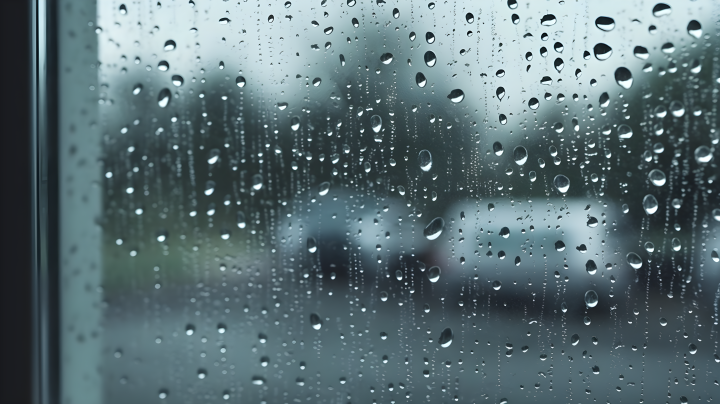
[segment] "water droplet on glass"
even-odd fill
[[[467,13],[465,17],[466,17],[466,22],[470,24],[474,22],[474,15],[471,13]]]
[[[169,89],[168,88],[164,88],[159,92],[158,99],[157,103],[160,108],[166,108],[170,103],[171,97],[171,93]]]
[[[566,246],[563,241],[560,240],[556,241],[554,245],[556,250],[556,251],[561,252],[565,250]]]
[[[618,132],[619,138],[624,139],[628,139],[632,137],[633,133],[631,127],[626,124],[622,124],[620,125],[619,125],[617,130]]]
[[[592,260],[588,260],[585,265],[587,273],[591,275],[593,275],[595,274],[597,270],[597,266],[595,262]]]
[[[428,67],[432,67],[436,64],[437,58],[436,60],[436,55],[431,51],[427,51],[424,55],[424,61]]]
[[[261,376],[256,375],[252,377],[251,381],[253,385],[259,385],[257,386],[263,385],[266,383],[265,378]]]
[[[393,59],[393,55],[390,53],[385,53],[381,55],[380,60],[383,64],[387,65],[391,63]]]
[[[299,130],[300,126],[300,118],[297,116],[293,116],[295,117],[292,117],[290,122],[292,131],[296,131]]]
[[[695,149],[694,154],[695,158],[698,163],[703,164],[710,162],[713,158],[711,149],[708,146],[702,145]]]
[[[306,242],[307,250],[311,253],[315,253],[317,250],[317,242],[315,238],[313,237],[308,237]]]
[[[556,175],[553,181],[553,184],[558,191],[564,194],[565,193],[569,190],[570,182],[570,180],[565,175],[559,174],[560,175]]]
[[[564,63],[562,59],[560,58],[556,58],[554,61],[554,67],[558,73],[562,71],[564,67]]]
[[[330,187],[330,183],[326,181],[324,182],[322,182],[319,186],[319,190],[318,192],[320,196],[324,196],[328,194]]]
[[[447,97],[449,99],[454,103],[459,103],[463,100],[465,95],[463,91],[459,89],[453,89]]]
[[[254,174],[252,178],[252,188],[257,191],[261,189],[263,185],[263,178],[261,174]]]
[[[370,121],[371,126],[372,130],[376,133],[380,132],[382,128],[382,118],[378,115],[372,115]]]
[[[244,212],[240,211],[239,210],[236,214],[236,221],[238,228],[243,229],[246,227],[246,220]]]
[[[133,95],[137,95],[142,91],[143,87],[143,85],[139,83],[134,86],[132,91]]]
[[[501,281],[497,280],[494,280],[491,285],[494,290],[496,290],[496,291],[501,289],[502,285]]]
[[[617,84],[626,89],[628,89],[632,86],[633,82],[633,78],[631,72],[627,68],[623,67],[619,67],[615,72],[614,76]]]
[[[449,347],[452,343],[454,336],[452,329],[448,327],[443,330],[438,340],[438,342],[441,346],[441,347],[445,348]]]
[[[580,340],[580,338],[578,334],[573,334],[571,337],[571,344],[574,346],[578,344]]]
[[[314,78],[312,82],[313,86],[317,87],[320,86],[321,82],[322,82],[321,78],[317,77],[315,78]]]
[[[639,255],[633,252],[631,252],[626,255],[626,260],[629,265],[634,269],[639,269],[641,268],[643,264],[642,260]]]
[[[318,330],[322,329],[323,322],[319,315],[315,313],[311,313],[310,316],[310,323],[313,329]]]
[[[430,170],[432,166],[432,156],[430,152],[428,150],[424,149],[419,152],[418,159],[421,170],[426,172]]]
[[[658,3],[653,7],[652,12],[655,17],[659,17],[666,16],[670,14],[671,14],[672,10],[670,6],[664,3]]]
[[[528,155],[527,149],[523,146],[516,146],[513,150],[513,157],[516,164],[520,166],[524,165],[527,161]]]
[[[585,293],[585,297],[584,299],[586,304],[588,308],[592,308],[598,305],[598,297],[597,293],[593,290],[589,290]]]
[[[430,282],[435,283],[438,281],[441,273],[441,268],[437,266],[433,266],[429,268],[427,272],[427,276],[430,281]]]
[[[701,24],[696,20],[692,20],[688,23],[687,28],[687,30],[688,34],[697,39],[699,39],[702,35],[702,31]]]
[[[599,60],[604,61],[602,60],[607,60],[612,54],[612,48],[606,44],[602,43],[599,43],[595,45],[593,49],[595,57]]]
[[[237,86],[241,88],[245,86],[246,82],[245,78],[242,76],[237,76],[235,81]]]
[[[644,209],[648,215],[651,215],[657,212],[659,205],[657,199],[651,194],[647,194],[643,199],[643,200],[642,204]]]
[[[444,228],[445,221],[441,217],[437,217],[431,221],[424,229],[423,233],[425,237],[429,240],[434,240],[438,238],[441,234]]]
[[[400,12],[398,8],[394,8],[392,13],[394,18],[396,19],[400,17]]]
[[[172,84],[176,86],[177,87],[179,87],[183,85],[184,81],[183,77],[179,75],[173,75],[171,78]]]
[[[424,88],[427,83],[426,77],[425,77],[423,73],[419,72],[418,72],[415,77],[416,83],[419,87]]]
[[[534,110],[538,109],[539,105],[539,101],[538,99],[533,97],[529,100],[528,105],[530,109]]]
[[[547,14],[542,17],[540,21],[541,25],[546,26],[550,26],[554,25],[557,21],[556,17],[552,14]]]
[[[504,227],[500,229],[499,235],[502,237],[507,239],[510,235],[510,231],[508,227]]]
[[[608,32],[614,29],[615,25],[615,23],[614,19],[609,17],[603,16],[596,18],[595,23],[596,27],[601,30],[604,31]]]
[[[501,143],[496,141],[496,142],[493,143],[493,151],[496,156],[500,156],[502,155],[504,150],[502,145]]]
[[[658,169],[654,169],[649,172],[648,177],[652,184],[659,187],[659,186],[663,186],[666,182],[666,177],[664,173],[660,170]]]

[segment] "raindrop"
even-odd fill
[[[588,308],[592,308],[598,305],[598,297],[597,293],[593,290],[589,290],[585,293],[585,297],[584,299],[586,304]]]
[[[318,77],[316,77],[312,82],[313,86],[317,87],[321,84],[322,80]]]
[[[370,121],[371,127],[373,131],[373,132],[378,133],[381,131],[382,127],[382,118],[378,115],[372,115]]]
[[[438,281],[441,273],[441,268],[437,266],[433,266],[429,268],[427,272],[427,276],[430,281],[430,282],[435,283]]]
[[[291,118],[291,123],[290,121],[291,127],[291,128],[293,131],[297,131],[299,129],[300,125],[300,118],[297,116],[295,116]]]
[[[137,83],[133,88],[132,93],[134,94],[132,95],[137,95],[142,91],[143,87],[143,85],[139,83]]]
[[[518,7],[518,3],[517,0],[508,0],[507,3],[508,7],[511,9],[516,9]]]
[[[438,238],[441,234],[444,228],[445,222],[441,217],[437,217],[431,221],[424,229],[423,233],[425,237],[429,240],[434,240]]]
[[[622,124],[620,125],[619,125],[617,130],[618,132],[619,138],[624,139],[628,139],[632,137],[633,133],[631,127],[626,124]]]
[[[385,53],[381,55],[380,59],[381,63],[385,64],[386,65],[391,63],[393,59],[393,55],[390,53]]]
[[[313,329],[317,330],[321,329],[323,324],[322,320],[319,316],[319,315],[315,313],[311,313],[310,316],[310,323]]]
[[[324,196],[328,194],[330,187],[330,183],[326,181],[324,182],[322,182],[319,186],[319,192],[318,192],[320,196]]]
[[[540,21],[541,25],[546,26],[550,26],[554,25],[557,21],[556,17],[552,14],[547,14],[542,17]]]
[[[424,61],[428,67],[433,67],[436,63],[437,59],[435,54],[431,51],[427,51],[424,55]]]
[[[396,19],[400,17],[400,13],[399,9],[395,8],[394,8],[392,13],[394,18]]]
[[[431,32],[427,32],[425,36],[427,43],[430,44],[434,43],[435,39],[435,37],[433,33]]]
[[[513,157],[516,164],[520,166],[524,165],[527,161],[528,155],[527,149],[523,146],[516,146],[513,151]]]
[[[633,78],[631,72],[627,68],[623,67],[619,67],[615,72],[614,76],[617,84],[626,89],[628,89],[632,86],[633,82]]]
[[[242,88],[245,86],[246,82],[245,78],[242,76],[238,76],[236,79],[236,85],[241,88]]]
[[[554,62],[554,66],[556,70],[556,71],[561,72],[564,67],[564,63],[562,59],[560,58],[556,58]]]
[[[238,211],[236,215],[236,221],[238,228],[242,229],[246,227],[246,220],[244,212],[240,211]]]
[[[688,345],[688,350],[690,354],[694,354],[693,355],[697,353],[697,346],[694,344],[692,343]]]
[[[501,289],[502,285],[501,281],[497,280],[494,280],[492,283],[492,288],[497,291]]]
[[[497,141],[493,143],[493,151],[496,156],[500,156],[502,155],[504,150],[502,144],[499,142]]]
[[[421,170],[426,172],[430,170],[432,166],[433,161],[432,160],[432,156],[429,150],[424,149],[422,150],[421,150],[418,156],[418,159]]]
[[[333,31],[333,27],[328,27],[324,29],[325,36],[326,35],[330,35]]]
[[[534,110],[538,109],[539,105],[539,101],[538,99],[533,97],[529,100],[528,105],[530,109]]]
[[[642,60],[645,60],[649,58],[649,52],[646,47],[640,46],[635,46],[633,50],[633,52],[634,56]]]
[[[565,193],[569,190],[570,182],[570,180],[565,175],[559,174],[557,175],[556,175],[553,181],[553,184],[558,191],[564,194]]]
[[[464,98],[464,92],[460,89],[453,89],[447,97],[449,99],[454,103],[460,103]]]
[[[603,16],[596,18],[595,23],[596,27],[601,30],[604,31],[608,32],[614,29],[615,25],[615,23],[614,19],[609,17]]]
[[[498,88],[496,91],[496,95],[500,101],[502,100],[505,94],[505,89],[502,87],[498,87]]]
[[[597,266],[595,262],[592,260],[588,260],[585,265],[587,273],[591,275],[593,275],[595,274],[597,270]]]
[[[669,15],[672,11],[670,6],[664,3],[658,3],[653,7],[652,12],[655,17],[660,17]]]
[[[636,270],[641,268],[643,264],[642,260],[639,255],[633,252],[631,252],[626,255],[626,260],[629,265],[634,269],[636,269]]]
[[[563,241],[560,240],[556,241],[554,245],[556,250],[556,251],[560,252],[564,251],[566,247]]]
[[[467,13],[465,17],[467,22],[468,23],[470,24],[474,22],[474,15],[471,13]]]
[[[168,88],[164,88],[159,92],[158,99],[157,103],[160,108],[166,108],[170,103],[171,97],[171,93],[169,89]]]
[[[351,22],[352,22],[353,27],[358,28],[359,26],[359,20],[358,22],[357,18],[352,18]]]
[[[261,189],[263,185],[263,178],[261,174],[254,174],[252,178],[252,188],[257,191]]]
[[[426,86],[427,82],[427,80],[423,73],[419,72],[418,72],[415,77],[416,83],[418,86],[422,88]]]
[[[643,199],[643,207],[647,214],[650,215],[655,214],[658,209],[659,205],[657,199],[651,194],[647,194]]]
[[[612,48],[606,44],[604,43],[599,43],[595,45],[593,49],[595,57],[599,60],[604,61],[602,60],[607,60],[612,54]]]
[[[695,149],[694,154],[695,158],[698,163],[703,164],[710,162],[713,158],[711,149],[708,146],[702,145]]]
[[[356,0],[347,0],[347,4],[349,7],[353,7],[356,3]]]
[[[504,227],[500,229],[499,235],[502,237],[506,239],[509,238],[510,234],[510,231],[508,227]]]
[[[317,242],[315,238],[313,237],[308,237],[306,243],[307,248],[310,253],[315,253],[317,250]]]
[[[451,328],[445,328],[441,333],[440,338],[439,336],[438,343],[442,346],[440,347],[446,348],[450,346],[452,342],[454,337],[453,332]]]
[[[571,337],[571,344],[574,346],[578,344],[580,340],[580,338],[578,334],[573,334]]]
[[[648,177],[652,184],[659,187],[659,186],[663,186],[666,182],[666,177],[664,173],[660,170],[658,169],[654,169],[649,172]]]
[[[688,23],[687,28],[687,33],[697,39],[699,39],[700,38],[702,34],[702,30],[701,25],[697,20],[692,20]]]
[[[184,81],[183,77],[179,75],[173,75],[171,78],[172,84],[176,86],[177,87],[179,87],[183,85]]]
[[[672,101],[669,106],[670,111],[673,116],[678,118],[683,116],[685,112],[685,111],[684,107],[682,103],[678,101]]]
[[[121,15],[126,15],[127,13],[127,8],[125,4],[121,4],[119,7],[119,11]]]
[[[680,250],[682,247],[680,240],[677,238],[673,238],[671,242],[672,248],[675,251],[680,251]]]

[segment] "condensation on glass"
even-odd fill
[[[64,403],[202,402],[284,403],[539,402],[713,402],[719,390],[720,216],[718,101],[720,85],[720,5],[714,1],[604,2],[314,0],[310,1],[111,1],[63,0],[60,7],[61,151],[62,386]]]

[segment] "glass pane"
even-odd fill
[[[522,403],[548,400],[615,402],[705,402],[718,392],[718,300],[720,296],[717,95],[720,84],[718,2],[544,2],[514,1],[482,2],[288,1],[272,2],[146,1],[102,2],[65,0],[61,13],[61,132],[63,398],[69,402],[451,402]]]

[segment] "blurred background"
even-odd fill
[[[60,348],[62,401],[67,403],[164,402],[525,402],[529,401],[708,402],[718,394],[718,335],[720,199],[718,195],[718,5],[713,2],[470,2],[310,1],[251,2],[63,0],[59,5]]]

